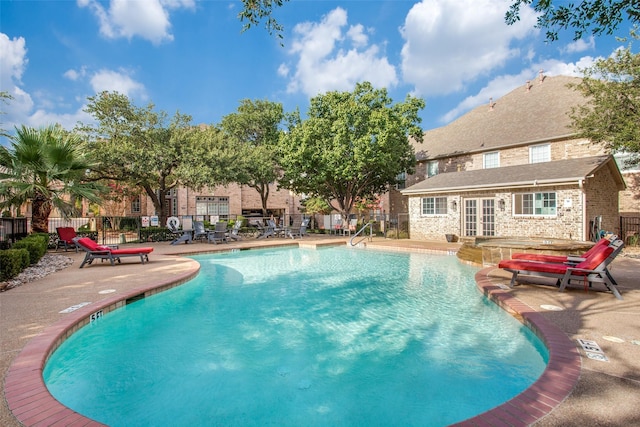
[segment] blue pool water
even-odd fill
[[[49,391],[62,403],[87,416],[111,426],[202,426],[206,425],[255,426],[442,426],[477,415],[510,399],[533,383],[545,369],[546,349],[530,331],[480,295],[473,279],[476,269],[461,263],[454,257],[341,248],[254,250],[230,254],[194,256],[203,265],[198,277],[185,285],[130,304],[101,318],[74,334],[53,354],[43,374]]]

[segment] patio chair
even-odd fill
[[[171,221],[167,221],[167,227],[174,237],[174,240],[169,245],[176,245],[180,243],[184,242],[185,244],[192,243],[193,239],[193,230],[189,229],[179,229],[176,223]]]
[[[577,264],[583,261],[593,253],[597,251],[600,246],[607,246],[617,239],[615,235],[609,238],[602,238],[588,250],[584,253],[580,255],[567,255],[567,256],[543,254],[531,253],[513,253],[510,258],[512,259],[543,262]]]
[[[227,238],[235,241],[242,240],[242,236],[239,235],[239,232],[242,226],[242,221],[238,220],[236,220],[236,221],[233,228],[227,234]]]
[[[310,220],[309,218],[305,218],[299,226],[292,226],[288,231],[287,236],[293,238],[291,239],[295,239],[295,237],[298,237],[302,238],[302,237],[307,235],[306,231],[309,224]]]
[[[193,240],[199,240],[197,239],[203,240],[208,238],[208,234],[209,234],[211,230],[206,229],[203,221],[194,221],[193,224]]]
[[[521,260],[501,260],[498,267],[513,273],[509,287],[513,287],[518,277],[525,276],[555,278],[560,291],[564,290],[571,280],[582,281],[590,286],[594,283],[601,283],[619,299],[623,299],[617,288],[617,284],[609,272],[607,267],[622,249],[624,244],[620,239],[607,246],[601,245],[583,261],[575,265]]]
[[[216,244],[220,242],[228,243],[227,236],[227,222],[217,222],[213,231],[209,231],[207,237],[209,243],[214,242],[212,243]]]
[[[73,239],[75,244],[86,252],[85,257],[79,268],[83,268],[85,264],[91,264],[95,259],[99,259],[102,261],[109,260],[112,266],[115,265],[115,262],[121,263],[121,258],[126,257],[139,256],[143,265],[150,260],[148,256],[154,249],[151,247],[147,247],[120,249],[116,246],[105,246],[99,245],[94,241],[86,237],[77,237]]]
[[[258,221],[256,224],[258,228],[260,234],[258,235],[257,239],[265,239],[270,237],[275,236],[275,222],[269,221],[267,221],[267,225],[265,226],[261,225]]]
[[[58,241],[56,246],[56,250],[61,247],[64,247],[66,253],[68,248],[74,248],[77,253],[78,249],[73,240],[78,235],[73,227],[57,227],[56,231],[58,235]]]

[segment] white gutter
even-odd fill
[[[545,180],[538,180],[519,182],[502,183],[494,184],[466,185],[463,187],[458,186],[454,187],[442,187],[431,189],[401,190],[401,194],[405,195],[424,194],[449,192],[450,193],[457,193],[468,192],[469,190],[488,189],[501,189],[522,188],[535,186],[540,187],[544,187],[560,185],[575,185],[582,186],[581,182],[586,178],[582,177],[574,177],[560,180],[553,180],[549,179]]]

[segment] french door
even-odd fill
[[[480,198],[476,199],[464,199],[464,228],[465,236],[495,236],[495,203],[494,199],[489,199]]]

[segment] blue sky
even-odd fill
[[[529,80],[536,79],[540,69],[547,75],[581,75],[578,69],[590,66],[597,57],[610,55],[616,47],[627,46],[611,36],[572,41],[572,33],[561,34],[561,41],[546,44],[544,32],[534,28],[536,16],[530,9],[523,10],[519,24],[507,26],[503,19],[510,0],[339,1],[291,0],[273,14],[284,27],[283,46],[260,25],[241,34],[242,23],[236,18],[243,4],[236,0],[114,0],[14,1],[0,0],[0,89],[15,97],[8,105],[2,105],[2,129],[11,130],[15,125],[42,126],[58,122],[70,130],[78,121],[91,122],[91,117],[82,111],[88,97],[106,89],[126,94],[139,107],[151,102],[171,116],[177,111],[193,116],[193,123],[219,123],[223,116],[235,112],[241,99],[264,99],[282,103],[286,111],[306,112],[311,97],[332,90],[351,91],[359,81],[370,81],[375,87],[386,87],[394,101],[402,101],[408,93],[426,100],[426,107],[421,113],[425,130],[445,125],[476,106],[495,100]],[[628,25],[618,29],[618,36],[628,36]]]

